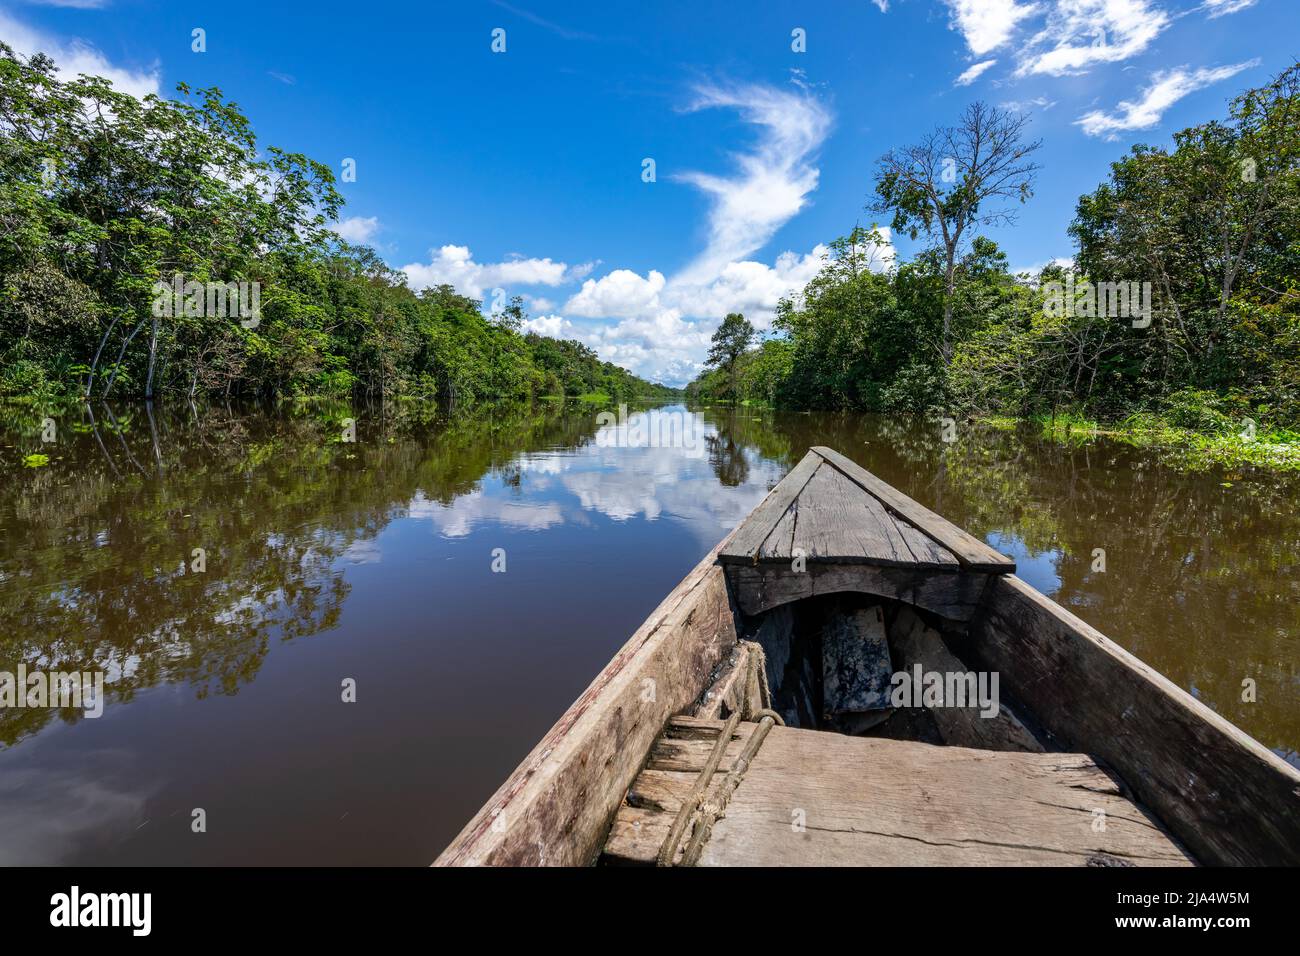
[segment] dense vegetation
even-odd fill
[[[949,264],[953,236],[973,223],[1008,220],[1005,210],[968,201],[992,195],[979,185],[986,172],[961,162],[961,130],[970,131],[970,110],[956,130],[940,130],[910,150],[892,153],[882,163],[873,208],[895,210],[894,227],[937,237],[929,250],[883,273],[869,269],[872,233],[858,229],[833,244],[823,270],[800,294],[780,303],[773,335],[726,367],[719,363],[690,385],[687,394],[703,400],[740,400],[796,408],[973,412],[1025,417],[1084,416],[1101,421],[1148,420],[1205,432],[1239,432],[1246,418],[1291,442],[1300,423],[1300,68],[1297,64],[1268,85],[1236,97],[1226,117],[1177,133],[1170,149],[1139,145],[1112,166],[1109,180],[1079,200],[1071,231],[1078,247],[1073,267],[1047,266],[1039,276],[1013,276],[997,244],[978,233]],[[1080,299],[1071,310],[1047,307],[1052,282],[1065,283],[1068,270],[1079,290],[1089,283],[1148,281],[1153,288],[1150,324],[1096,313]],[[1024,159],[1037,145],[1020,143],[1006,116],[984,108],[976,119],[1009,133],[1003,169],[1019,174],[1009,195],[1028,200],[1034,167]],[[935,171],[936,202],[928,206],[900,184],[900,175],[928,187]],[[941,165],[925,169],[947,149],[959,155],[958,173],[946,187]]]
[[[307,395],[418,396],[451,404],[526,397],[591,394],[619,398],[670,393],[606,362],[583,344],[521,334],[521,301],[491,316],[447,285],[416,294],[370,250],[345,244],[328,228],[344,205],[329,168],[300,154],[258,147],[248,120],[215,89],[178,88],[178,99],[133,98],[96,76],[62,80],[48,57],[22,58],[0,42],[0,395],[50,397],[65,395],[143,397],[215,394],[270,398]],[[193,308],[158,308],[157,282],[170,284],[178,274],[182,282],[259,284],[260,310],[255,319],[248,308],[234,315],[208,296]]]

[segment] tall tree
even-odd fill
[[[1032,194],[1033,179],[1040,167],[1029,158],[1041,145],[1041,141],[1024,142],[1028,116],[976,102],[966,108],[956,126],[939,127],[913,146],[890,150],[878,163],[874,201],[868,207],[875,212],[893,214],[893,229],[906,232],[913,239],[923,233],[938,243],[944,256],[944,303],[940,351],[945,368],[950,362],[953,348],[951,324],[957,263],[967,232],[977,227],[1013,223],[1015,215],[1004,205],[1011,200],[1026,201]]]
[[[706,364],[722,369],[726,377],[729,396],[734,398],[736,394],[736,372],[739,359],[748,349],[756,334],[754,327],[741,313],[729,313],[712,336],[711,345]]]

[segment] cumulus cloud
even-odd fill
[[[1120,101],[1116,112],[1092,111],[1075,122],[1088,135],[1117,139],[1120,131],[1152,128],[1159,123],[1165,111],[1179,100],[1197,90],[1229,78],[1251,67],[1258,65],[1258,59],[1224,67],[1192,69],[1184,66],[1155,73],[1139,98],[1133,101]]]
[[[955,81],[956,85],[963,86],[969,85],[974,82],[977,78],[997,63],[997,59],[991,59],[980,62],[974,64],[962,73]]]
[[[1057,0],[1042,29],[1027,44],[1016,75],[1043,74],[1056,76],[1083,73],[1096,64],[1124,61],[1143,52],[1172,22],[1171,17],[1148,0]]]
[[[523,331],[559,339],[577,338],[577,329],[570,321],[559,315],[546,315],[528,318],[522,324]]]
[[[661,310],[660,295],[666,284],[664,274],[652,269],[645,278],[630,270],[617,268],[597,280],[586,279],[579,292],[572,296],[564,306],[564,311],[573,315],[593,318],[616,317],[647,317]]]
[[[951,13],[951,26],[962,34],[971,53],[976,56],[982,56],[1006,44],[1015,32],[1019,23],[1039,11],[1039,5],[1032,3],[1020,3],[1015,0],[944,0]]]
[[[145,70],[135,70],[113,66],[98,49],[79,39],[61,40],[21,23],[0,11],[0,38],[17,52],[25,56],[43,52],[54,60],[62,79],[71,80],[79,74],[99,75],[110,80],[115,89],[139,98],[159,92],[160,82],[159,69],[157,65]]]
[[[475,262],[467,246],[445,245],[431,252],[429,263],[413,263],[402,267],[410,286],[417,291],[443,284],[453,285],[459,293],[474,299],[483,299],[485,292],[497,287],[538,286],[556,287],[571,281],[590,268],[585,266],[572,269],[565,263],[546,258],[512,258],[496,263]]]
[[[379,227],[378,217],[362,217],[358,216],[344,219],[334,224],[331,229],[345,241],[354,244],[367,244],[377,232]]]

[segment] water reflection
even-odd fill
[[[105,669],[109,704],[101,721],[45,709],[0,709],[0,834],[45,833],[40,839],[0,840],[0,862],[428,862],[671,586],[815,443],[836,447],[912,496],[1018,557],[1023,576],[1292,760],[1300,737],[1296,691],[1300,612],[1300,528],[1296,479],[1264,474],[1177,473],[1148,454],[1101,439],[1069,447],[966,423],[947,444],[937,424],[903,418],[668,408],[693,439],[686,448],[626,440],[639,419],[602,425],[591,406],[547,404],[438,418],[402,409],[75,409],[56,416],[58,442],[41,445],[43,412],[9,413],[0,460],[0,668]],[[190,806],[223,819],[223,841],[186,839]],[[340,702],[341,679],[357,680],[358,704]],[[339,441],[344,417],[358,418],[357,443]],[[1258,682],[1258,702],[1242,701],[1243,679]],[[24,454],[49,454],[45,468],[23,467]],[[509,556],[505,575],[491,571],[495,548]],[[1106,551],[1106,571],[1093,570],[1097,548]],[[206,567],[195,570],[194,548],[204,549]]]

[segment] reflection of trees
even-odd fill
[[[1101,438],[1063,445],[1043,438],[1032,429],[1004,431],[968,422],[957,422],[956,442],[943,443],[937,419],[838,414],[740,413],[711,409],[703,412],[725,438],[758,449],[791,468],[810,445],[825,444],[843,451],[883,479],[976,535],[1007,534],[1019,540],[1031,554],[1053,554],[1061,585],[1054,598],[1270,746],[1292,752],[1300,748],[1300,712],[1294,705],[1300,660],[1300,477],[1279,473],[1183,473],[1161,461],[1158,454]],[[1249,676],[1258,682],[1259,702],[1243,703],[1241,682]],[[1092,572],[1094,548],[1106,549],[1107,572]]]
[[[743,445],[737,443],[730,435],[719,433],[706,436],[710,464],[720,483],[725,486],[734,487],[744,484],[748,479],[749,465]]]
[[[337,560],[352,543],[373,537],[418,493],[446,504],[472,490],[488,471],[507,469],[519,452],[584,443],[595,433],[595,414],[567,412],[562,404],[498,409],[425,422],[410,414],[317,408],[292,415],[234,414],[225,410],[71,410],[59,417],[60,440],[47,468],[23,469],[21,455],[39,450],[40,415],[13,413],[0,427],[21,453],[4,455],[0,548],[0,670],[14,671],[19,661],[48,670],[105,670],[108,702],[129,700],[137,690],[165,682],[188,681],[199,694],[232,694],[258,672],[272,641],[311,635],[334,627],[349,589]],[[0,710],[0,740],[9,745],[43,726],[54,711],[43,709]],[[358,423],[357,444],[339,442],[339,420],[354,414]],[[191,570],[193,548],[206,550],[206,572]]]

